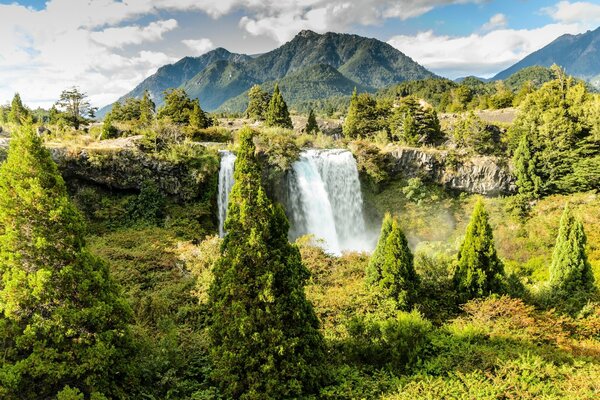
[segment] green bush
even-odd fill
[[[347,325],[348,332],[350,337],[344,349],[345,356],[352,362],[370,365],[376,367],[386,367],[396,371],[400,370],[404,371],[408,370],[417,363],[428,343],[428,336],[432,329],[432,324],[421,316],[418,311],[398,312],[392,316],[388,316],[375,313],[352,318]]]

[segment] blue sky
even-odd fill
[[[17,90],[29,105],[49,106],[63,88],[77,84],[89,94],[96,105],[102,106],[115,100],[161,66],[189,55],[195,56],[220,46],[235,52],[253,54],[268,51],[286,42],[302,29],[354,33],[386,41],[439,75],[454,78],[467,75],[491,76],[565,33],[576,34],[600,27],[600,0],[578,1],[560,0],[304,0],[49,0],[0,0],[0,103],[7,102]]]

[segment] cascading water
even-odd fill
[[[220,237],[223,237],[225,233],[224,229],[224,225],[227,214],[227,210],[229,202],[229,195],[234,183],[234,165],[236,158],[234,154],[228,151],[220,151],[221,157],[219,175],[218,189],[219,233]]]
[[[345,250],[354,250],[359,251],[370,250],[371,244],[367,237],[363,212],[363,203],[357,166],[352,154],[348,150],[310,150],[302,152],[299,160],[293,163],[292,173],[288,176],[288,214],[290,214],[292,229],[290,236],[295,237],[305,234],[311,234],[324,241],[324,248],[333,254],[339,254]]]

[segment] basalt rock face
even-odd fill
[[[206,191],[210,191],[216,182],[212,177],[217,177],[219,164],[215,164],[215,170],[211,172],[209,166],[196,167],[192,164],[184,162],[175,162],[161,159],[141,151],[135,147],[114,148],[104,149],[84,148],[75,150],[62,147],[49,147],[52,157],[58,166],[64,179],[94,184],[108,189],[128,191],[139,191],[145,182],[151,180],[155,182],[164,194],[182,202],[194,200],[203,196]],[[0,163],[5,159],[9,139],[0,139]]]
[[[209,183],[205,171],[194,168],[186,163],[176,163],[159,159],[133,148],[111,150],[99,152],[89,149],[84,149],[73,152],[63,148],[50,148],[52,155],[65,179],[75,179],[112,189],[121,190],[140,190],[144,182],[151,180],[155,182],[163,193],[181,201],[189,201],[201,197]]]
[[[484,156],[458,157],[448,151],[426,150],[411,148],[395,148],[387,152],[388,161],[391,169],[389,173],[393,176],[408,178],[417,177],[438,183],[450,189],[473,193],[477,193],[489,196],[495,196],[513,193],[515,189],[515,180],[507,164],[495,157]]]

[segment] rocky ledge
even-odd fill
[[[57,164],[65,180],[75,180],[89,183],[115,190],[134,191],[140,190],[145,182],[151,180],[155,182],[163,193],[180,201],[190,201],[200,197],[217,182],[212,178],[218,175],[218,162],[208,163],[212,165],[199,165],[193,162],[167,160],[140,150],[131,142],[125,145],[112,143],[103,147],[89,147],[71,148],[49,143],[48,148],[54,160]],[[0,140],[0,162],[4,158],[8,140]]]
[[[417,177],[438,183],[450,189],[473,193],[477,193],[489,196],[496,196],[504,194],[509,194],[515,191],[515,181],[509,167],[504,160],[490,156],[458,156],[454,152],[412,148],[395,147],[386,149],[386,153],[391,170],[392,175],[408,178]]]

